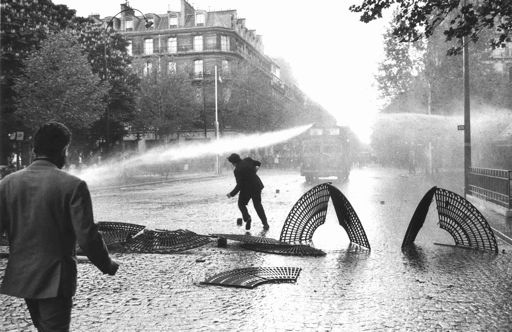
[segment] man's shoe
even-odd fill
[[[245,230],[246,228],[246,230],[250,230],[251,228],[251,219],[248,219],[246,222]]]
[[[266,224],[263,224],[263,230],[267,231],[268,229],[269,231],[269,227],[268,223],[264,223]]]

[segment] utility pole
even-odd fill
[[[217,66],[216,64],[214,68],[215,70],[215,125],[215,135],[217,143],[218,143],[220,134],[219,131],[218,110],[218,75]],[[220,175],[220,167],[219,156],[217,153],[216,158],[216,173]]]
[[[466,198],[469,193],[469,176],[471,165],[471,141],[470,118],[470,97],[469,74],[469,63],[468,40],[467,36],[462,38],[463,48],[463,57],[464,99],[464,194]],[[463,0],[463,6],[466,6],[467,1]]]

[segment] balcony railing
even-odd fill
[[[491,169],[471,167],[469,175],[469,194],[473,196],[493,203],[499,205],[508,209],[512,209],[511,191],[512,179],[512,171],[508,170]]]

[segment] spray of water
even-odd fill
[[[284,130],[272,132],[246,135],[239,135],[221,138],[222,139],[199,143],[187,143],[176,145],[168,145],[154,148],[146,152],[137,154],[126,159],[115,159],[107,160],[98,165],[94,165],[81,170],[71,172],[91,184],[100,183],[107,179],[117,177],[122,169],[131,168],[143,165],[159,164],[187,159],[199,158],[224,154],[234,152],[238,152],[270,146],[286,141],[301,134],[311,127],[311,125],[305,125]]]

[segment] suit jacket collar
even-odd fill
[[[32,162],[28,167],[29,168],[47,167],[52,168],[56,168],[57,170],[57,166],[48,160],[40,159]]]

